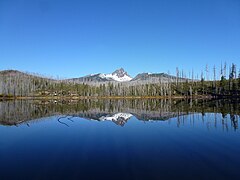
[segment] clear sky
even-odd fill
[[[83,0],[0,0],[0,70],[7,69],[17,69],[22,71],[35,72],[42,74],[64,77],[76,77],[99,72],[109,73],[120,67],[124,68],[133,76],[140,72],[169,72],[175,75],[175,67],[188,71],[193,70],[198,73],[208,64],[211,69],[215,63],[219,68],[221,62],[234,63],[240,68],[240,0]]]

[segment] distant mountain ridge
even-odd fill
[[[178,79],[179,82],[188,80],[185,78],[178,78],[175,76],[170,75],[165,73],[141,73],[137,74],[133,79],[123,68],[120,68],[109,74],[102,73],[92,74],[83,77],[66,79],[60,80],[44,77],[37,74],[31,73],[27,73],[15,70],[6,70],[0,71],[0,80],[5,78],[9,79],[9,78],[28,79],[28,81],[31,79],[38,79],[56,82],[62,82],[71,83],[82,84],[82,83],[94,85],[94,84],[109,83],[107,82],[118,83],[137,84],[158,83],[170,82],[174,82]]]
[[[113,73],[109,74],[97,73],[99,74],[93,74],[82,77],[77,78],[67,79],[64,81],[70,81],[76,83],[94,83],[109,82],[113,82],[132,83],[147,83],[167,82],[171,82],[176,81],[177,77],[175,76],[169,75],[165,73],[141,73],[136,76],[133,78],[122,68],[115,70]],[[185,81],[187,79],[185,78],[178,78],[180,82],[181,81]]]
[[[127,82],[132,80],[132,77],[122,68],[115,70],[113,73],[109,74],[100,73],[96,74],[92,74],[82,77],[77,78],[67,79],[67,81],[72,81],[76,83],[80,83],[95,82],[109,82],[113,81],[118,82]]]

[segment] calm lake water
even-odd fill
[[[187,101],[179,100],[83,100],[74,102],[60,101],[0,101],[0,179],[77,179],[134,179],[138,180],[145,179],[236,179],[240,179],[240,139],[239,124],[240,106],[238,101],[227,100],[223,101],[211,100],[192,100]]]

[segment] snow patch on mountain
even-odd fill
[[[130,119],[133,115],[129,113],[119,113],[115,114],[111,116],[103,116],[99,118],[99,120],[106,121],[106,120],[109,121],[116,121],[120,119],[122,119],[126,120]]]
[[[106,75],[101,73],[100,75],[99,73],[99,77],[102,78],[107,78]]]
[[[129,81],[133,78],[129,77],[131,76],[125,75],[121,77],[120,77],[116,74],[106,74],[105,76],[106,78],[110,78],[114,80],[120,82],[124,82]]]
[[[132,76],[131,78],[126,71],[122,68],[119,69],[115,71],[111,74],[104,74],[102,73],[98,75],[99,77],[103,79],[112,80],[120,82],[125,82],[130,81],[132,80]]]

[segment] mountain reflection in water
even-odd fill
[[[240,133],[238,129],[240,106],[238,100],[147,100],[140,99],[130,100],[105,100],[94,99],[90,100],[70,101],[37,101],[30,100],[0,101],[0,180],[19,179],[29,180],[38,179],[80,179],[93,180],[97,179],[112,180],[135,179],[139,180],[180,179],[219,179],[224,179],[238,180],[240,176],[239,166],[240,162]]]
[[[43,118],[55,116],[57,121],[62,124],[68,126],[69,121],[75,122],[78,118],[99,121],[111,121],[120,126],[123,126],[133,117],[140,121],[162,121],[171,120],[172,118],[176,118],[177,126],[181,126],[185,121],[188,115],[192,124],[196,120],[200,120],[206,123],[208,128],[211,124],[216,127],[219,123],[223,128],[227,130],[231,127],[237,131],[239,123],[238,121],[240,113],[240,106],[238,100],[161,100],[156,100],[152,99],[144,100],[140,99],[128,100],[111,100],[87,99],[89,100],[71,101],[51,101],[29,100],[5,101],[0,101],[0,124],[8,126],[24,124],[30,125],[33,122],[38,122],[45,119]],[[215,117],[220,114],[221,118]],[[208,116],[212,116],[209,119]]]

